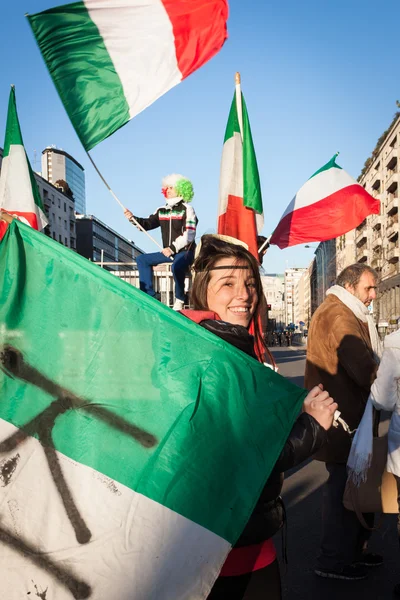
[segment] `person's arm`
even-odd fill
[[[340,314],[334,319],[331,329],[331,336],[333,343],[333,348],[336,348],[338,360],[349,376],[358,386],[368,391],[375,378],[378,366],[370,350],[366,344],[355,326],[355,318],[350,314]]]
[[[171,245],[171,248],[174,253],[178,253],[182,249],[195,240],[196,232],[197,218],[195,212],[193,208],[190,204],[186,204],[186,218],[185,229],[183,233],[178,237],[175,240]]]
[[[274,468],[274,471],[280,472],[284,472],[300,464],[309,458],[317,452],[327,440],[327,432],[314,418],[306,413],[302,413],[296,421]]]
[[[338,407],[337,403],[330,397],[328,392],[322,390],[322,384],[313,388],[308,394],[303,403],[303,413],[299,416],[294,425],[285,444],[280,456],[274,468],[275,472],[283,472],[298,465],[306,460],[316,453],[327,440],[327,431],[332,426],[334,414]]]
[[[400,384],[400,349],[394,348],[388,348],[384,350],[377,374],[377,376],[371,388],[371,400],[374,406],[379,410],[393,411],[396,405],[398,398],[398,387]]]
[[[147,218],[143,218],[132,215],[134,214],[129,210],[125,208],[124,214],[131,223],[136,226],[136,223],[132,220],[135,219],[140,226],[146,231],[154,229],[160,226],[159,218],[158,209],[151,215]]]

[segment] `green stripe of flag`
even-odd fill
[[[242,147],[243,145],[243,205],[252,209],[259,214],[263,214],[263,209],[260,180],[254,146],[251,131],[247,109],[243,94],[241,94],[243,128],[243,132],[241,133],[237,111],[236,94],[234,94],[233,100],[231,106],[224,138],[224,143],[229,139],[233,137],[235,133],[243,136]]]
[[[343,168],[336,164],[336,159],[338,155],[338,153],[336,153],[330,160],[313,174],[309,179],[311,179],[320,173],[324,171],[326,171],[332,168],[342,169]]]
[[[83,2],[76,2],[47,10],[40,13],[28,16],[30,25],[65,108],[84,147],[89,150],[129,121],[129,108],[123,90],[121,82],[98,29],[91,19]]]
[[[4,145],[3,158],[5,158],[10,154],[10,145],[19,145],[23,146],[23,140],[19,122],[17,113],[16,104],[15,89],[12,85],[10,92],[9,102],[8,106],[6,132]]]
[[[246,104],[242,93],[243,132],[243,168],[244,190],[244,205],[249,208],[253,209],[256,213],[261,215],[263,212],[261,189],[259,174],[254,146],[251,131]]]

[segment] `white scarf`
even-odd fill
[[[353,440],[347,464],[349,476],[353,481],[357,485],[366,480],[368,469],[371,463],[372,456],[373,436],[373,405],[369,396],[363,416]],[[369,334],[375,360],[379,364],[383,348],[372,316],[369,312],[367,307],[356,297],[341,286],[335,285],[328,290],[327,294],[334,294],[352,311],[356,318],[368,324]]]

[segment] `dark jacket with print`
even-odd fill
[[[160,227],[161,231],[163,247],[165,248],[169,247],[174,254],[184,250],[190,249],[194,250],[195,246],[194,242],[198,220],[192,205],[181,200],[171,206],[167,205],[157,208],[155,212],[147,218],[134,217],[139,224],[147,231]]]
[[[327,433],[312,416],[302,412],[295,422],[279,458],[276,463],[274,468],[265,485],[253,512],[235,547],[257,544],[270,538],[282,527],[284,516],[284,507],[280,497],[283,481],[283,472],[296,466],[308,459],[323,446],[326,440]],[[199,324],[256,359],[254,351],[254,339],[244,327],[213,320],[204,320]]]

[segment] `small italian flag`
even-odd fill
[[[187,0],[180,2],[173,0],[126,0],[119,2],[112,0],[84,0],[44,11],[28,17],[33,32],[65,108],[84,147],[89,150],[114,132],[205,63],[221,49],[227,36],[226,23],[228,12],[227,0]]]
[[[219,234],[227,235],[245,242],[253,255],[258,258],[257,243],[257,234],[263,228],[263,212],[262,199],[259,175],[246,104],[238,83],[229,114],[225,135],[221,165],[219,199],[217,230]]]
[[[271,237],[270,244],[274,244],[282,248],[314,241],[324,241],[336,238],[355,228],[370,214],[379,214],[380,208],[380,201],[374,198],[344,170],[336,162],[337,153],[332,159],[315,173],[299,190],[286,209]]]
[[[246,354],[116,277],[14,219],[0,244],[0,507],[0,598],[6,600],[40,597],[50,600],[205,600],[231,548],[243,530],[295,422],[306,392]]]
[[[9,100],[4,150],[0,179],[0,209],[23,221],[35,229],[42,230],[48,223],[45,214],[38,187],[25,150],[17,113],[15,93],[15,89],[12,85]],[[4,235],[7,225],[4,221],[0,221],[0,240]]]

